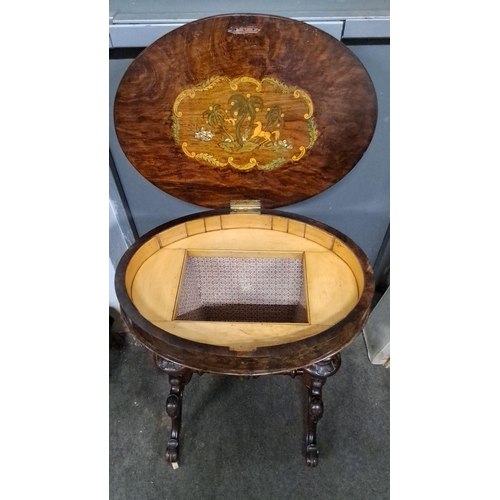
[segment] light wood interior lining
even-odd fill
[[[304,237],[309,240],[313,241],[319,244],[328,250],[332,249],[334,239],[333,235],[327,233],[319,229],[309,225],[306,225],[305,229],[305,233]]]
[[[223,257],[256,258],[269,258],[292,259],[302,259],[304,254],[303,252],[290,252],[270,251],[266,250],[262,251],[224,250],[190,249],[186,251],[189,257]]]
[[[132,301],[143,316],[150,321],[171,321],[174,317],[174,310],[186,256],[186,249],[162,249],[145,261],[135,278],[132,289]]]
[[[203,219],[197,219],[190,221],[186,222],[186,231],[188,236],[191,236],[195,234],[203,233],[206,231],[205,224],[205,220]]]
[[[360,297],[364,288],[364,274],[360,264],[358,260],[352,251],[343,243],[339,240],[335,238],[332,251],[348,264],[356,279],[358,286],[358,298]]]
[[[274,216],[272,218],[272,229],[277,231],[286,232],[288,231],[288,221],[290,220],[282,217]]]
[[[219,216],[212,216],[214,217],[209,217],[204,219],[205,223],[205,227],[207,232],[212,231],[214,231],[222,229],[221,220]]]
[[[160,241],[161,246],[164,247],[169,245],[172,243],[185,238],[188,236],[186,224],[180,224],[158,234],[158,237]]]
[[[125,285],[127,292],[130,297],[132,296],[132,284],[139,269],[147,259],[160,249],[160,243],[158,238],[154,237],[137,250],[129,262],[125,275]]]
[[[289,220],[288,227],[288,233],[293,234],[297,236],[304,237],[305,231],[305,224],[301,222],[293,220]]]
[[[140,248],[131,260],[126,275],[127,290],[139,312],[152,323],[168,332],[190,340],[216,345],[224,345],[236,350],[250,350],[260,346],[284,343],[314,335],[337,323],[353,309],[363,290],[364,278],[361,266],[354,253],[343,243],[328,233],[312,226],[287,218],[265,215],[239,214],[218,216],[198,219],[165,230]],[[184,264],[188,254],[195,256],[241,256],[271,258],[300,258],[304,255],[307,306],[310,324],[247,323],[174,321],[175,307]]]
[[[307,274],[307,287],[310,324],[332,325],[341,320],[356,305],[358,298],[358,287],[351,270],[344,262],[331,252],[325,251],[321,252],[305,252],[305,266]]]
[[[232,214],[230,215],[225,215],[221,216],[222,228],[225,229],[245,228],[264,229],[272,229],[272,216],[265,215],[249,214]]]

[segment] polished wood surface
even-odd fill
[[[215,208],[227,207],[232,199],[257,199],[267,208],[289,205],[318,194],[342,179],[358,162],[369,145],[375,128],[377,107],[374,86],[361,62],[343,44],[324,32],[304,23],[284,18],[260,15],[234,15],[208,18],[184,25],[161,38],[140,54],[127,70],[117,91],[114,118],[117,135],[124,152],[134,167],[147,179],[164,191],[182,200],[201,206]]]

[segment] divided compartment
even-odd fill
[[[364,271],[355,253],[339,238],[312,225],[280,215],[260,214],[224,214],[197,217],[158,231],[139,243],[127,263],[123,282],[128,296],[139,314],[154,326],[171,334],[195,342],[228,347],[232,350],[247,351],[259,347],[293,342],[318,334],[342,320],[355,308],[365,288]]]
[[[208,252],[188,250],[186,257],[176,305],[175,320],[262,323],[308,323],[304,254],[300,252],[261,252]]]

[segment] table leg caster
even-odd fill
[[[311,444],[313,445],[308,445],[306,451],[306,465],[313,467],[316,467],[318,464],[318,455],[319,453],[317,448],[315,444]]]
[[[178,462],[178,455],[179,443],[177,439],[170,438],[167,444],[166,455],[166,461],[173,464]]]

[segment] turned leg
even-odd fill
[[[318,453],[316,433],[316,427],[323,414],[324,407],[322,397],[322,388],[328,377],[337,372],[341,363],[340,352],[328,358],[303,369],[302,380],[304,384],[308,389],[309,396],[307,418],[306,445],[306,462],[308,466],[317,466],[318,462]]]
[[[181,425],[182,403],[183,392],[184,386],[192,379],[193,371],[181,365],[155,355],[155,362],[160,369],[168,374],[171,389],[166,401],[166,413],[171,419],[171,427],[170,436],[167,442],[166,456],[166,460],[176,468],[179,458],[179,438]]]

